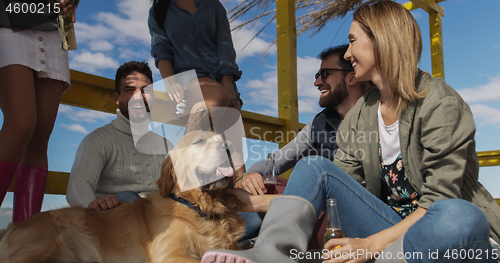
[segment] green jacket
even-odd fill
[[[419,206],[427,209],[433,202],[444,199],[459,198],[470,201],[480,208],[486,215],[490,223],[492,237],[498,242],[500,241],[500,208],[490,194],[478,181],[479,164],[475,147],[475,126],[471,110],[456,91],[448,85],[440,78],[433,78],[427,73],[420,71],[417,77],[416,86],[419,92],[427,89],[428,93],[425,98],[409,104],[399,115],[399,125],[401,153],[406,173],[411,184],[421,197],[418,202]],[[377,112],[379,104],[380,92],[375,89],[363,95],[348,113],[342,122],[337,133],[337,139],[338,149],[336,153],[334,162],[359,182],[365,181],[367,190],[379,198],[385,197],[387,193],[382,193],[382,182],[380,175],[378,148],[378,117]]]

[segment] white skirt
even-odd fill
[[[25,66],[34,70],[39,78],[48,78],[65,82],[64,92],[70,88],[70,75],[67,51],[62,50],[58,31],[46,31],[26,30],[14,32],[9,28],[0,28],[0,68],[10,65],[20,65]]]

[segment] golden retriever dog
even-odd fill
[[[238,240],[244,232],[244,220],[237,215],[233,197],[223,194],[224,190],[232,186],[231,182],[232,170],[229,165],[225,144],[220,136],[200,131],[195,131],[185,135],[163,163],[161,177],[157,183],[160,191],[151,193],[146,197],[131,203],[121,203],[118,207],[105,211],[94,211],[88,208],[74,207],[48,211],[36,214],[21,223],[11,224],[7,229],[0,231],[0,263],[23,262],[29,263],[44,262],[99,262],[103,263],[182,262],[198,262],[208,249],[235,249]],[[178,180],[195,181],[193,177],[203,181],[218,176],[223,178],[212,183],[181,192]]]

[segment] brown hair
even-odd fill
[[[147,62],[129,61],[120,66],[117,70],[115,77],[115,90],[119,95],[121,91],[120,86],[121,80],[129,75],[133,72],[137,72],[145,75],[151,82],[152,83],[153,81],[152,72]]]
[[[399,99],[397,106],[398,110],[403,110],[409,103],[425,97],[426,92],[419,93],[416,89],[415,85],[422,48],[422,40],[420,28],[414,18],[408,10],[398,3],[391,1],[382,1],[372,4],[365,4],[359,7],[353,14],[353,18],[361,24],[361,28],[366,32],[372,41],[376,66],[379,73],[389,82],[391,90]]]

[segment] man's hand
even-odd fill
[[[241,180],[241,188],[254,195],[262,195],[266,193],[267,191],[265,187],[264,182],[262,177],[263,176],[258,173],[246,173]]]
[[[119,201],[115,195],[108,195],[104,196],[100,196],[89,204],[88,208],[90,208],[96,211],[103,211],[111,209],[116,207],[120,205]]]

